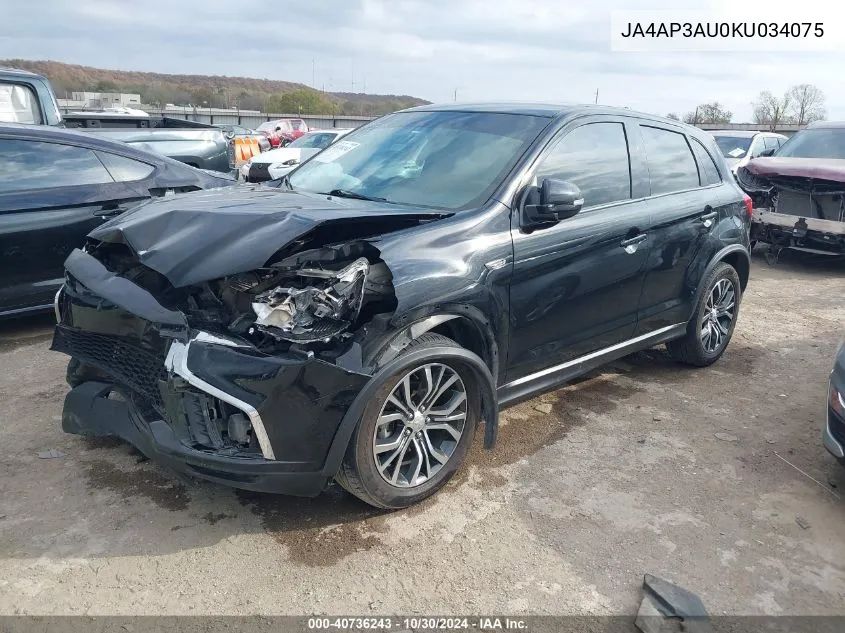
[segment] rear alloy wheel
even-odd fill
[[[431,346],[433,355],[425,361],[398,371],[387,379],[365,408],[360,422],[353,436],[340,470],[335,478],[346,490],[373,506],[388,509],[407,507],[433,494],[451,478],[465,458],[473,439],[480,416],[480,396],[473,371],[457,360],[434,357],[434,348],[459,347],[454,341],[438,334],[425,333],[407,347],[405,353]]]
[[[737,309],[737,296],[732,284],[728,279],[724,278],[719,280],[708,295],[703,316],[700,325],[700,336],[705,352],[714,353],[726,344],[726,338],[731,330]]]
[[[686,335],[682,338],[668,343],[667,347],[671,355],[680,362],[696,366],[707,366],[719,359],[724,352],[732,336],[737,320],[741,296],[741,286],[738,274],[734,268],[723,261],[717,265],[704,281],[703,285],[705,289],[700,298],[693,316],[688,325]]]

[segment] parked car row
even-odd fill
[[[337,128],[326,130],[317,130],[308,132],[284,147],[280,147],[257,155],[248,160],[239,170],[240,177],[247,182],[257,183],[282,178],[302,163],[353,130]]]
[[[265,122],[258,126],[257,131],[265,136],[269,141],[272,148],[282,147],[294,141],[310,130],[305,121],[301,119],[278,119]]]

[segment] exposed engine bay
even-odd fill
[[[773,264],[784,247],[818,254],[845,254],[845,173],[840,177],[831,168],[817,174],[818,167],[809,168],[802,165],[778,164],[775,159],[758,159],[737,170],[737,179],[740,186],[752,199],[754,207],[751,231],[751,240],[770,244],[767,259]]]
[[[351,336],[356,327],[379,313],[395,309],[391,273],[386,264],[378,259],[378,251],[364,241],[307,250],[271,263],[266,267],[183,288],[175,288],[160,274],[140,264],[124,246],[105,243],[90,244],[88,250],[109,269],[147,290],[165,307],[183,312],[191,327],[247,338],[260,348],[278,349],[289,344],[326,343]]]

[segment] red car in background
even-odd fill
[[[273,148],[284,146],[306,133],[310,130],[304,120],[300,119],[277,119],[260,124],[255,130],[267,137],[270,143]]]

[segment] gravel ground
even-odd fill
[[[769,267],[758,253],[734,338],[724,358],[710,369],[692,370],[673,365],[660,349],[631,356],[576,383],[504,411],[499,444],[491,454],[476,445],[469,463],[442,492],[417,508],[386,514],[369,508],[335,487],[312,500],[240,492],[184,478],[146,461],[124,443],[65,435],[59,430],[66,357],[49,351],[50,317],[0,322],[0,614],[428,614],[433,613],[632,614],[640,602],[643,573],[659,575],[697,593],[712,614],[845,614],[845,471],[821,446],[828,373],[836,346],[845,331],[845,264],[825,264],[785,254],[777,266]],[[43,460],[38,453],[52,449],[60,456]]]

